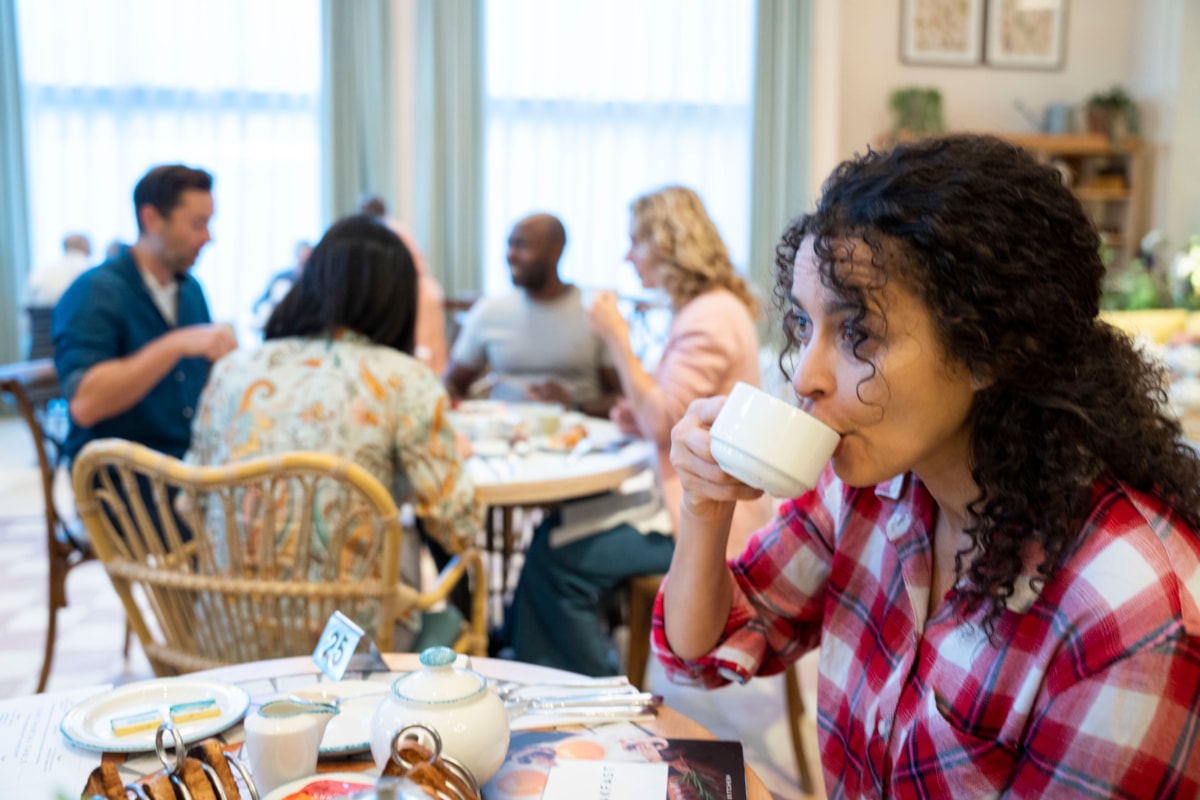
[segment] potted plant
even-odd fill
[[[934,88],[914,87],[902,87],[892,92],[889,103],[893,116],[893,124],[890,135],[893,142],[914,140],[941,133],[944,129],[942,113],[942,100],[940,91]]]
[[[1086,106],[1086,116],[1088,128],[1091,132],[1105,134],[1116,143],[1128,135],[1137,135],[1140,131],[1140,112],[1136,103],[1123,87],[1117,85],[1106,91],[1095,93],[1089,97]]]

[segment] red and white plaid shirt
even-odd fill
[[[1200,788],[1200,538],[1157,499],[1111,481],[1097,484],[1091,515],[1063,569],[1039,592],[1023,579],[998,622],[994,647],[980,628],[985,609],[961,621],[952,602],[943,602],[927,620],[934,501],[912,474],[869,489],[849,489],[828,470],[815,490],[783,505],[774,525],[759,532],[732,567],[735,583],[734,605],[720,642],[709,655],[686,663],[670,652],[663,627],[661,594],[655,608],[653,647],[675,680],[712,686],[780,671],[806,651],[820,645],[817,725],[828,797],[967,798],[999,797],[1197,798]]]

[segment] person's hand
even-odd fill
[[[212,363],[237,348],[238,342],[232,326],[227,324],[202,324],[182,327],[176,330],[173,335],[177,337],[181,350],[181,357],[204,357]]]
[[[629,336],[629,325],[619,311],[616,294],[610,291],[598,292],[589,312],[589,322],[593,331],[607,343],[628,341]]]
[[[552,380],[533,384],[528,387],[528,393],[531,399],[537,402],[554,403],[561,405],[565,408],[569,408],[573,405],[571,398],[566,388],[556,381]]]
[[[710,454],[711,426],[726,400],[725,396],[694,400],[689,406],[686,415],[673,427],[670,460],[683,486],[682,509],[693,516],[703,518],[719,516],[729,511],[729,506],[740,500],[753,500],[763,495],[762,491],[749,486],[723,472]]]
[[[617,399],[609,412],[609,418],[617,427],[622,434],[641,437],[641,433],[632,407],[626,398],[622,397]]]

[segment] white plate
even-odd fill
[[[370,747],[370,721],[383,698],[390,690],[390,684],[363,680],[346,680],[338,682],[323,683],[291,692],[295,696],[322,702],[335,702],[339,708],[339,714],[333,717],[328,724],[319,749],[320,756],[342,755],[368,751]]]
[[[350,772],[336,772],[308,776],[283,785],[266,794],[262,800],[284,800],[288,797],[304,790],[312,784],[323,783],[331,783],[334,790],[345,789],[340,793],[334,793],[315,795],[324,798],[348,798],[368,788],[374,788],[376,780],[373,774],[365,772],[354,773]],[[336,784],[343,784],[337,788]]]
[[[169,721],[169,706],[209,699],[215,699],[221,712],[219,716],[182,723],[176,726],[187,745],[221,732],[243,719],[250,701],[249,695],[239,687],[217,681],[182,678],[165,678],[129,684],[94,696],[74,707],[63,718],[59,728],[66,739],[80,748],[105,752],[134,752],[154,750],[156,730],[152,729],[121,736],[114,734],[111,727],[112,719],[156,710],[160,712],[164,721]]]
[[[489,457],[504,457],[508,455],[512,449],[510,443],[504,439],[480,439],[471,441],[471,446],[473,455],[486,458]]]

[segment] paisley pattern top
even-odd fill
[[[459,553],[480,527],[483,509],[475,503],[473,482],[457,455],[454,430],[446,418],[450,400],[434,373],[412,357],[349,331],[332,337],[294,337],[269,341],[255,349],[239,349],[216,363],[202,395],[187,461],[204,465],[220,465],[299,449],[340,455],[366,469],[392,490],[398,503],[411,502],[416,515],[424,521],[426,530],[450,553]]]

